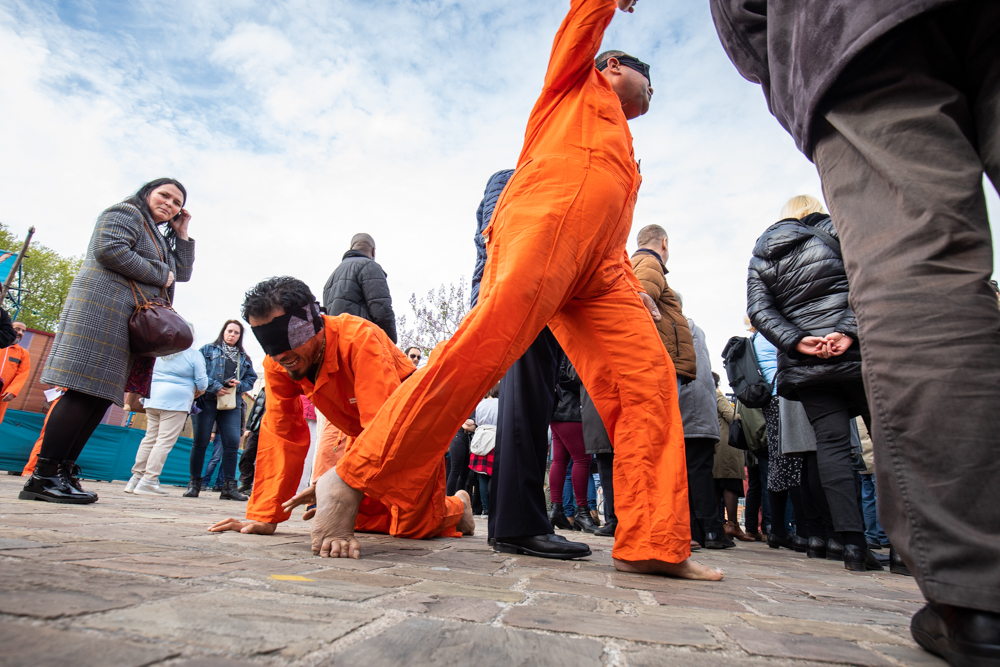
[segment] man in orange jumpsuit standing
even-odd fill
[[[323,556],[360,557],[360,547],[351,530],[354,514],[364,495],[400,506],[422,502],[426,492],[417,481],[421,475],[429,478],[454,433],[479,400],[548,325],[578,371],[607,427],[615,448],[616,509],[619,520],[613,554],[618,570],[717,580],[723,574],[691,561],[684,444],[674,368],[643,302],[625,248],[640,179],[627,120],[646,113],[652,93],[646,64],[616,51],[595,66],[595,56],[616,8],[631,12],[634,0],[574,0],[554,42],[543,90],[531,114],[517,167],[484,234],[489,249],[479,301],[450,340],[438,346],[427,364],[405,382],[339,462],[317,482],[318,509],[313,528],[313,551]]]
[[[2,423],[8,406],[17,396],[30,374],[30,357],[28,351],[19,345],[27,326],[21,322],[13,322],[12,326],[16,335],[14,343],[0,351],[0,423]]]
[[[228,518],[209,527],[210,532],[237,530],[244,533],[272,534],[291,508],[309,500],[307,491],[295,496],[311,438],[299,398],[304,394],[333,425],[350,436],[357,436],[366,428],[388,397],[414,370],[412,364],[377,325],[352,315],[322,316],[309,287],[295,278],[279,277],[261,282],[247,293],[242,312],[267,356],[264,362],[267,407],[260,428],[254,486],[244,521]],[[378,532],[414,539],[472,534],[475,526],[467,493],[445,497],[444,462],[439,457],[437,474],[420,481],[430,489],[425,505],[399,505],[366,497],[361,504],[354,529],[364,532]]]

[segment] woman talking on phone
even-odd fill
[[[201,400],[202,411],[194,418],[194,436],[190,459],[190,478],[188,490],[184,493],[183,497],[199,497],[205,453],[215,426],[221,439],[223,450],[219,480],[223,480],[220,499],[246,501],[248,497],[238,492],[236,485],[236,471],[242,424],[242,394],[251,390],[257,378],[251,362],[242,345],[244,328],[238,320],[227,320],[223,326],[216,341],[200,348],[205,361],[208,378],[208,388]]]
[[[123,406],[125,390],[149,395],[154,358],[133,356],[130,351],[129,320],[137,305],[132,285],[147,298],[158,297],[163,291],[172,302],[175,282],[189,281],[194,261],[194,240],[187,235],[191,215],[184,209],[186,190],[176,179],[160,178],[143,185],[135,194],[107,209],[99,216],[81,268],[73,281],[60,317],[57,333],[41,379],[51,385],[65,387],[68,391],[51,410],[36,468],[18,497],[60,503],[82,504],[96,502],[97,494],[82,490],[75,461],[112,403]]]

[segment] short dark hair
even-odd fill
[[[240,334],[235,346],[242,354],[246,354],[242,345],[245,329],[244,325],[239,320],[231,319],[225,322],[217,338],[213,344],[220,347],[224,342],[224,333],[229,324],[236,324],[240,329]]]
[[[612,57],[617,58],[630,55],[625,52],[618,50],[607,50],[598,55],[595,61],[595,66],[599,67]]]
[[[721,379],[718,373],[714,372],[710,373],[712,374],[716,388],[718,388],[720,384]]]
[[[307,284],[296,278],[288,276],[281,276],[265,279],[246,292],[241,314],[247,322],[251,317],[264,319],[274,310],[279,308],[285,311],[292,309],[305,307],[317,301]]]
[[[408,355],[410,350],[416,349],[417,351],[421,353],[422,356],[423,352],[421,348],[417,346],[408,346],[404,352],[408,357]]]

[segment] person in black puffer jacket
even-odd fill
[[[354,315],[375,323],[386,333],[393,343],[397,342],[396,322],[385,272],[375,260],[375,241],[369,234],[359,233],[352,237],[350,249],[343,255],[343,260],[330,276],[323,290],[324,307],[329,315],[334,316],[346,313]]]
[[[792,198],[782,210],[782,219],[768,228],[756,243],[748,272],[748,314],[754,327],[778,348],[778,367],[775,379],[779,396],[802,402],[816,436],[816,464],[840,543],[844,545],[844,566],[852,570],[883,569],[867,548],[851,462],[851,442],[850,419],[861,414],[866,424],[871,420],[861,372],[861,357],[857,337],[857,320],[848,302],[849,288],[835,228],[817,199],[805,195]]]

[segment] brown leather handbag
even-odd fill
[[[131,279],[129,281],[136,304],[136,309],[129,321],[130,350],[133,354],[146,357],[160,357],[186,350],[193,344],[193,336],[190,326],[173,308],[163,286],[159,295],[149,300]],[[160,261],[164,261],[159,246],[144,219],[143,225],[157,250]]]

